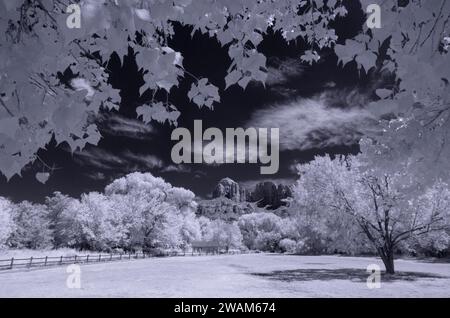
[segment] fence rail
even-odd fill
[[[51,257],[47,256],[43,257],[15,258],[0,260],[0,271],[5,270],[10,270],[20,268],[25,269],[52,266],[57,266],[73,264],[83,264],[108,262],[137,259],[160,257],[186,256],[188,255],[195,256],[212,254],[213,253],[197,252],[174,252],[152,253],[145,253],[141,252],[135,253],[105,254],[91,254],[81,255],[63,256]],[[233,254],[237,252],[230,252],[226,254]]]

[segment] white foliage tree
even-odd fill
[[[13,230],[13,225],[11,213],[13,208],[13,204],[8,200],[2,197],[0,197],[0,248],[4,247],[6,243],[6,242]]]
[[[291,219],[284,219],[270,212],[261,212],[259,213],[253,213],[244,215],[240,217],[238,224],[242,234],[244,245],[253,250],[258,250],[274,252],[280,249],[279,244],[282,239],[287,238],[295,238],[295,229],[291,228]]]
[[[209,241],[215,242],[215,243],[229,251],[230,248],[234,248],[238,249],[242,248],[242,235],[240,230],[236,222],[227,222],[223,220],[219,219],[207,222],[208,227],[205,232],[203,239]]]
[[[14,206],[11,211],[12,220],[14,224],[14,228],[8,240],[8,246],[15,248],[20,248],[41,249],[51,247],[51,233],[49,229],[48,212],[45,205],[33,204],[27,201],[24,201]]]
[[[416,182],[420,182],[427,186],[433,184],[437,177],[449,178],[448,157],[450,153],[449,141],[450,123],[450,57],[448,50],[450,11],[450,1],[422,1],[418,0],[400,1],[383,1],[361,0],[362,7],[366,8],[369,4],[378,4],[381,8],[381,28],[370,28],[365,24],[362,31],[355,37],[335,46],[335,51],[341,64],[355,63],[362,70],[393,76],[394,80],[374,92],[378,96],[367,108],[377,116],[383,116],[390,119],[382,120],[382,128],[373,137],[378,141],[377,162],[385,162],[385,168],[395,172],[405,166],[418,177]]]
[[[149,173],[134,173],[119,179],[106,187],[105,193],[112,202],[115,208],[120,207],[122,211],[124,223],[129,235],[129,247],[139,246],[147,248],[173,248],[184,247],[200,236],[200,229],[194,214],[195,204],[191,201],[194,197],[193,193],[187,190],[173,187],[162,179],[154,177]]]
[[[410,239],[407,243],[408,249],[414,252],[426,251],[430,255],[438,255],[443,252],[450,249],[450,193],[449,184],[439,181],[434,184],[430,187],[422,194],[410,202],[413,208],[414,222],[421,224],[426,223],[422,218],[433,215],[442,219],[440,223],[442,226],[442,231],[429,231],[428,227],[421,228],[423,235],[411,235]],[[404,234],[409,235],[410,233]]]
[[[76,245],[83,249],[94,250],[102,250],[106,248],[107,244],[107,237],[112,235],[107,230],[111,230],[115,232],[115,228],[108,228],[107,221],[110,211],[110,202],[103,194],[92,192],[87,194],[83,194],[80,201],[79,209],[76,214],[76,227],[79,231]]]
[[[72,198],[59,192],[55,192],[52,196],[46,198],[46,205],[48,210],[49,228],[51,232],[53,245],[55,248],[64,247],[72,247],[76,246],[78,236],[80,232],[77,226],[77,214],[81,207],[81,204],[79,200]]]
[[[313,203],[314,207],[312,213],[327,226],[330,219],[340,225],[342,230],[347,231],[351,224],[355,225],[362,232],[384,262],[387,273],[391,274],[395,272],[394,265],[394,254],[400,243],[408,239],[434,232],[443,233],[448,227],[448,210],[446,205],[437,207],[432,203],[433,208],[427,208],[415,207],[415,203],[408,199],[404,191],[410,189],[404,182],[401,173],[391,174],[380,172],[373,168],[367,169],[358,157],[351,157],[332,160],[328,155],[324,157],[318,157],[310,163],[299,166],[300,178],[294,189],[295,199],[302,205]],[[445,191],[440,193],[443,202],[447,202]],[[355,239],[354,233],[346,237]]]

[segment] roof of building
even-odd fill
[[[221,244],[215,241],[195,241],[191,244],[193,248],[212,248],[216,248],[221,247]]]

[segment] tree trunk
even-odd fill
[[[390,250],[385,251],[385,255],[382,259],[385,266],[386,272],[386,274],[395,274],[394,259],[394,253],[393,249],[388,249]]]

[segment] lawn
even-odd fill
[[[81,289],[70,289],[66,287],[67,272],[65,267],[0,272],[0,297],[450,297],[450,264],[411,260],[396,260],[396,267],[398,274],[393,277],[382,276],[381,289],[368,289],[366,283],[367,276],[366,269],[369,264],[378,264],[383,268],[380,260],[375,258],[328,256],[293,256],[273,254],[247,254],[245,255],[232,255],[160,258],[85,265],[81,265]]]

